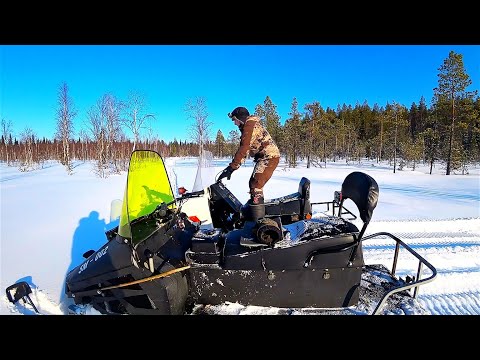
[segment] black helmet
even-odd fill
[[[248,110],[244,107],[236,107],[232,112],[228,114],[229,117],[233,119],[234,117],[244,123],[246,120],[250,115]]]

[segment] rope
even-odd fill
[[[107,287],[99,289],[101,291],[124,287],[149,281],[168,276],[173,274],[190,268],[190,266],[183,266],[185,267],[176,268],[156,275],[146,278],[126,283],[118,285],[112,286]]]

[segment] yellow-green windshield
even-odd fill
[[[141,238],[132,238],[131,222],[140,217],[151,213],[160,204],[164,202],[169,203],[173,201],[174,197],[165,167],[162,159],[160,155],[154,151],[142,150],[136,150],[131,155],[123,203],[118,232],[120,236],[131,240],[134,246],[145,239]],[[175,207],[174,203],[169,207]]]

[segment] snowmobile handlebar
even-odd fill
[[[200,191],[186,193],[181,196],[182,197],[177,198],[177,200],[187,199],[188,198],[199,197],[203,195],[204,194],[204,190],[198,190]]]
[[[151,219],[157,217],[158,217],[162,218],[166,216],[170,209],[168,207],[174,204],[175,204],[176,200],[174,200],[168,203],[163,202],[157,205],[155,209],[151,212],[142,216],[139,217],[131,221],[131,224],[135,224],[141,222],[146,219]]]
[[[167,205],[167,206],[172,204],[176,202],[178,202],[181,204],[192,198],[194,198],[202,196],[205,192],[204,190],[199,190],[201,191],[198,191],[187,193],[182,194],[180,197],[174,198],[176,199],[168,204]]]

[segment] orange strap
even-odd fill
[[[151,281],[160,278],[168,276],[173,274],[190,268],[190,266],[183,266],[185,267],[176,268],[156,275],[146,278],[126,283],[118,285],[106,287],[98,290],[104,291],[102,290],[108,290],[123,287],[141,283],[148,281]]]

